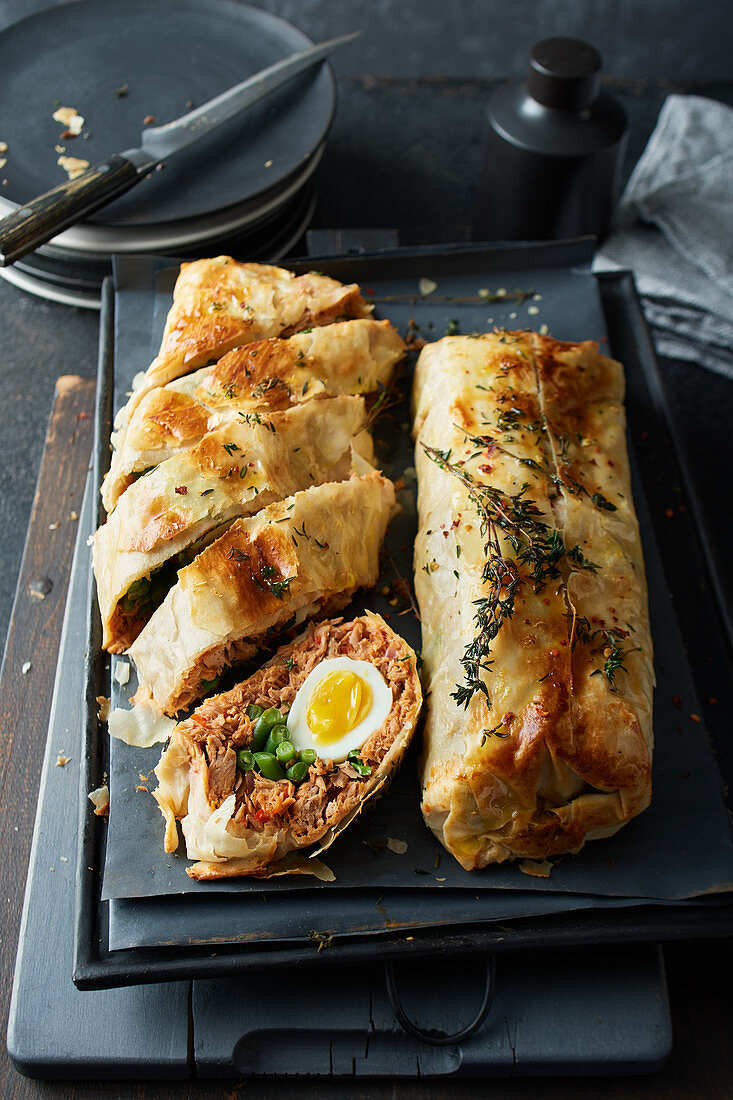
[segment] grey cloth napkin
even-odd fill
[[[699,96],[670,95],[664,104],[654,132],[627,185],[614,217],[613,230],[595,259],[593,270],[632,269],[659,354],[692,361],[733,377],[733,108]]]

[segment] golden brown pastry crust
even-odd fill
[[[122,497],[114,512],[94,536],[93,561],[103,628],[103,648],[119,653],[131,644],[155,609],[152,605],[133,611],[125,597],[132,585],[148,578],[177,555],[189,553],[192,544],[239,517],[254,514],[266,506],[318,483],[341,480],[368,470],[374,455],[363,397],[341,395],[234,423],[206,435],[196,447],[172,456],[135,482]]]
[[[173,304],[167,318],[159,354],[135,386],[140,394],[220,358],[229,351],[254,341],[289,335],[307,328],[331,324],[335,321],[369,316],[373,308],[364,301],[357,284],[346,285],[313,271],[297,277],[291,271],[271,265],[238,262],[226,255],[182,264],[174,290]]]
[[[367,395],[388,384],[396,364],[404,356],[405,344],[389,322],[364,319],[332,324],[284,339],[261,340],[226,354],[215,365],[134,398],[137,404],[125,426],[113,434],[114,455],[101,493],[108,513],[137,474],[176,452],[195,445],[206,432],[265,410],[280,411],[315,399],[347,393]]]
[[[417,364],[414,393],[420,529],[416,545],[416,590],[421,609],[428,708],[423,764],[423,814],[437,836],[467,870],[518,857],[538,858],[578,850],[587,839],[610,835],[650,802],[653,669],[644,570],[626,452],[622,368],[590,342],[570,345],[529,333],[496,333],[474,338],[447,338],[425,348]],[[452,698],[477,669],[461,663],[483,625],[476,620],[492,587],[483,566],[500,558],[514,563],[526,542],[520,532],[514,548],[507,536],[517,532],[517,517],[526,530],[543,533],[545,566],[551,546],[556,555],[538,592],[530,576],[533,560],[520,565],[513,614],[501,616],[497,635],[481,648],[485,666],[477,673],[481,686]],[[475,502],[487,488],[499,506],[495,551],[485,554],[486,537]],[[501,523],[501,508],[511,522]]]
[[[212,678],[236,657],[242,660],[241,645],[247,644],[247,657],[255,653],[268,631],[275,631],[296,616],[299,621],[329,607],[342,607],[358,588],[375,584],[379,570],[379,550],[396,503],[393,482],[374,472],[362,476],[316,486],[265,508],[255,516],[235,521],[226,532],[179,572],[177,582],[130,649],[142,688],[165,713],[173,714],[205,693],[201,682]]]

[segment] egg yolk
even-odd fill
[[[372,690],[368,683],[353,671],[335,671],[324,677],[312,691],[306,712],[306,721],[316,742],[329,743],[340,739],[343,735],[356,727],[367,716],[372,704]]]

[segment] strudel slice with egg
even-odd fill
[[[423,348],[415,372],[414,401],[419,527],[415,550],[415,585],[422,618],[424,677],[429,697],[422,764],[422,808],[426,823],[467,870],[518,857],[538,859],[579,850],[587,840],[611,835],[649,804],[651,787],[653,665],[642,549],[632,498],[625,429],[623,369],[591,343],[564,343],[529,332],[446,338]]]
[[[226,667],[250,658],[278,632],[313,615],[344,607],[357,589],[375,584],[379,573],[379,553],[388,523],[395,511],[395,491],[392,482],[375,472],[315,486],[271,505],[249,518],[239,519],[178,574],[177,582],[130,648],[141,686],[137,702],[150,698],[160,710],[172,715],[206,693]]]
[[[179,844],[177,824],[180,820],[188,858],[197,861],[187,872],[194,879],[207,880],[230,876],[266,874],[286,854],[319,843],[321,851],[356,817],[366,801],[385,788],[404,755],[418,719],[422,699],[414,652],[379,616],[367,614],[348,623],[337,620],[312,624],[302,636],[280,649],[268,664],[232,690],[206,700],[189,718],[176,727],[155,771],[159,784],[153,793],[165,818],[165,851],[175,851]]]

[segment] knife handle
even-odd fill
[[[119,155],[113,155],[107,160],[85,171],[74,179],[61,184],[0,220],[0,267],[12,263],[131,187],[140,177],[136,168],[129,160]]]

